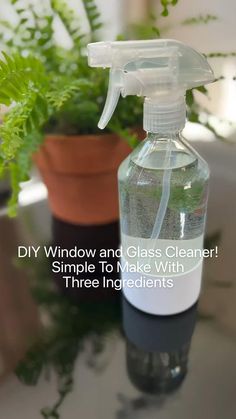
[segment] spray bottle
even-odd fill
[[[158,315],[169,315],[181,312],[192,306],[198,299],[201,287],[203,238],[205,225],[209,172],[208,165],[186,141],[181,133],[185,125],[186,114],[185,91],[214,81],[214,75],[205,57],[190,47],[178,41],[161,39],[161,40],[103,42],[88,44],[89,65],[93,67],[111,68],[107,99],[98,127],[102,129],[107,125],[116,107],[120,96],[135,95],[144,97],[144,108],[143,127],[148,135],[122,163],[118,172],[120,213],[121,242],[123,253],[121,268],[124,294],[128,301],[137,308],[145,312]]]

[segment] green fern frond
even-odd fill
[[[52,55],[53,56],[54,41],[53,37],[54,33],[53,26],[53,15],[49,12],[43,16],[38,15],[35,11],[33,7],[30,8],[34,20],[34,24],[33,29],[31,25],[28,29],[31,35],[31,38],[36,45],[33,44],[33,49],[37,51],[37,47],[40,52],[41,57],[45,59],[45,60]]]
[[[230,52],[213,52],[206,54],[204,54],[206,58],[221,58],[236,57],[236,52],[234,51]]]
[[[11,196],[8,202],[8,214],[11,218],[15,216],[17,211],[18,197],[20,190],[20,185],[21,179],[20,168],[17,163],[13,162],[9,165],[9,170],[11,183],[12,193],[11,191]]]
[[[32,91],[27,94],[24,100],[16,104],[4,117],[3,123],[0,127],[0,136],[2,140],[0,147],[1,154],[6,160],[10,160],[14,159],[18,150],[24,143],[27,136],[34,131],[39,131],[44,122],[47,120],[48,114],[47,103],[42,96],[36,92]]]
[[[0,26],[1,26],[5,29],[10,30],[14,30],[14,27],[11,22],[4,20],[0,20]]]
[[[178,2],[178,0],[161,0],[161,4],[163,8],[161,15],[165,17],[169,15],[169,7],[171,6],[175,6]]]
[[[43,1],[40,8],[36,8],[32,1],[26,6],[20,1],[11,1],[11,3],[15,12],[18,16],[18,22],[11,31],[11,36],[5,43],[7,50],[11,49],[11,52],[22,52],[33,53],[44,62],[46,67],[49,68],[55,67],[55,45],[53,23],[53,19],[54,17],[48,4]]]
[[[90,27],[91,32],[91,36],[92,40],[95,40],[96,38],[96,31],[100,29],[102,26],[101,18],[100,13],[94,0],[82,0],[83,2],[84,8],[86,12],[87,17]]]
[[[32,167],[32,154],[37,151],[38,148],[42,142],[44,137],[42,133],[38,131],[26,137],[24,147],[19,149],[14,161],[9,163],[7,168],[10,174],[11,184],[11,189],[12,191],[11,196],[8,202],[8,215],[11,217],[15,217],[17,213],[18,197],[19,193],[21,189],[21,183],[29,180],[31,165]]]
[[[10,0],[10,4],[15,5],[18,3],[20,3],[20,0]]]
[[[82,90],[84,91],[85,89],[92,88],[92,87],[91,83],[87,80],[83,79],[78,79],[80,80],[75,80],[69,83],[65,84],[60,88],[59,87],[58,82],[56,85],[56,89],[49,92],[48,92],[46,96],[49,103],[53,108],[57,111],[70,99],[77,93]],[[63,78],[62,77],[61,82],[63,82]]]
[[[51,5],[53,12],[57,14],[60,18],[65,27],[65,28],[74,44],[74,47],[81,49],[84,45],[83,40],[85,36],[82,32],[78,17],[76,16],[75,15],[74,10],[70,9],[70,8],[65,0],[51,0]]]
[[[188,18],[182,21],[183,26],[184,25],[203,24],[207,24],[211,21],[219,20],[218,19],[218,17],[214,15],[206,14],[208,15],[201,15],[194,17]]]
[[[44,86],[46,81],[45,72],[44,68],[41,62],[32,56],[24,57],[18,54],[10,56],[4,52],[2,52],[4,59],[0,59],[0,102],[6,105],[10,105],[13,101],[16,102],[21,101],[27,91],[28,94],[29,87],[33,87],[34,84],[37,87]]]

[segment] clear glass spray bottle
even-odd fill
[[[130,264],[137,264],[140,252],[144,255],[141,259],[143,263],[152,268],[151,272],[142,276],[147,280],[151,277],[162,279],[155,283],[159,297],[158,314],[169,314],[170,307],[168,302],[173,293],[175,298],[171,298],[171,308],[172,314],[185,310],[187,306],[191,306],[197,299],[200,291],[202,263],[200,258],[185,258],[185,264],[183,264],[176,251],[180,248],[192,251],[196,249],[202,249],[206,215],[207,204],[209,171],[207,163],[186,143],[180,132],[160,134],[148,133],[147,137],[123,162],[118,171],[119,187],[120,216],[121,239],[124,253]],[[154,313],[157,302],[156,292],[144,286],[140,301],[137,295],[139,308],[144,311]],[[136,290],[125,286],[125,294],[130,302]],[[156,249],[160,250],[160,257],[150,256]],[[131,275],[128,269],[123,274],[123,278],[127,278]],[[134,248],[140,250],[135,257],[135,251],[131,253],[129,249]],[[141,249],[147,249],[148,257]]]
[[[203,236],[205,225],[209,171],[207,164],[186,141],[181,134],[185,124],[186,116],[185,90],[214,81],[214,75],[205,57],[186,45],[174,40],[152,40],[144,41],[109,42],[96,43],[88,45],[89,65],[96,67],[110,67],[110,80],[106,104],[98,126],[104,128],[112,116],[120,95],[136,95],[145,97],[143,127],[148,136],[125,160],[120,166],[118,175],[119,185],[121,240],[123,254],[122,263],[123,292],[130,303],[139,309],[152,314],[165,315],[175,314],[185,310],[192,306],[198,298],[201,286]]]

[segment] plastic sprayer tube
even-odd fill
[[[170,167],[171,155],[171,141],[169,138],[168,143],[168,147],[166,151],[164,166],[165,168],[163,176],[162,187],[162,194],[156,217],[155,223],[154,224],[152,233],[150,238],[153,239],[157,240],[159,237],[167,209],[170,195],[170,182],[172,170],[168,167]]]

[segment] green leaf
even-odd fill
[[[165,7],[162,12],[163,13],[161,13],[163,17],[167,17],[169,14],[168,9]]]
[[[208,22],[218,20],[218,17],[214,15],[206,14],[208,15],[201,15],[194,17],[188,18],[182,21],[182,24],[185,25],[190,25],[205,24],[210,23]]]
[[[59,90],[58,88],[58,84],[56,84],[56,89],[47,94],[47,98],[51,106],[57,110],[58,110],[70,99],[79,91],[83,89],[88,89],[92,88],[92,83],[87,80],[83,79],[79,79],[72,82],[66,85],[62,84],[64,85]],[[61,80],[63,84],[63,77]]]
[[[78,16],[75,16],[74,12],[70,8],[65,0],[51,0],[51,6],[53,11],[58,15],[65,27],[70,37],[74,44],[74,47],[79,49],[79,50],[85,45],[82,41],[85,35],[81,32],[81,27]]]
[[[187,90],[186,93],[186,103],[190,108],[193,104],[194,100],[194,98],[192,90]]]
[[[33,91],[34,84],[38,89],[45,84],[46,77],[45,74],[44,69],[40,61],[35,58],[31,56],[25,58],[18,54],[10,56],[4,52],[2,52],[4,59],[0,59],[0,94],[2,98],[4,104],[8,104],[12,102],[17,102],[23,99],[30,86]]]
[[[96,40],[96,33],[102,26],[102,24],[100,20],[101,16],[99,11],[94,0],[82,0],[86,14],[90,28],[91,34],[91,39],[92,41]]]
[[[169,7],[172,6],[172,7],[176,5],[178,2],[178,0],[161,0],[161,4],[163,7],[163,9],[161,15],[165,17],[169,15]]]
[[[206,87],[204,86],[200,86],[193,89],[196,90],[204,94],[204,95],[208,95],[208,91]]]
[[[161,36],[159,28],[155,27],[152,27],[152,31],[158,36],[156,37],[160,37]]]
[[[2,142],[0,146],[0,152],[6,159],[10,160],[15,158],[18,150],[24,143],[26,138],[33,130],[37,132],[41,127],[44,123],[47,118],[45,113],[41,113],[40,109],[43,107],[43,97],[39,98],[39,94],[32,91],[30,95],[29,91],[28,94],[23,101],[21,101],[14,106],[4,117],[3,123],[0,127],[0,135],[2,139]],[[37,105],[41,102],[41,108]],[[46,106],[46,101],[44,104],[44,109]]]

